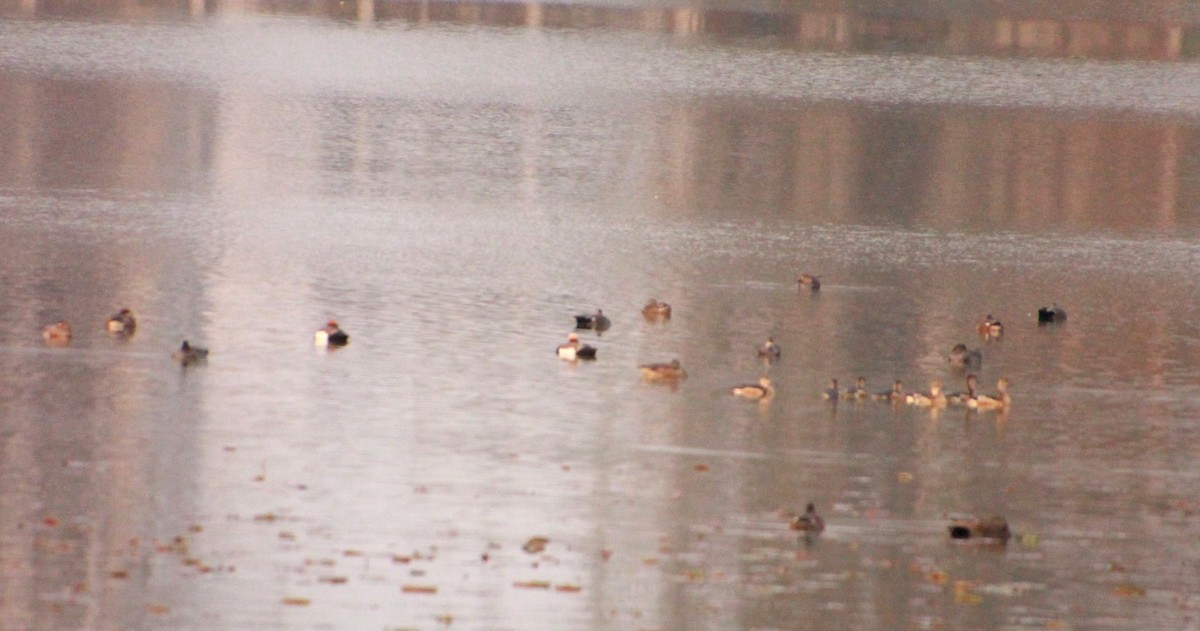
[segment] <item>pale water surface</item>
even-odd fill
[[[0,629],[666,629],[1200,629],[1200,72],[1196,13],[1162,2],[1131,16],[1127,3],[1052,3],[1012,15],[969,3],[906,14],[890,5],[733,9],[402,3],[97,3],[96,8],[32,1],[0,3],[0,431]],[[1008,376],[1016,403],[1004,414],[821,401],[826,380],[962,385],[944,355],[958,341],[982,349],[984,390]],[[954,545],[945,536],[950,516],[1004,514],[1018,536],[1006,548]],[[569,364],[553,356],[580,313],[600,307],[612,318],[594,363]],[[785,352],[769,370],[779,394],[767,405],[733,399],[727,388],[764,374],[752,349],[772,334]],[[691,376],[676,388],[640,382],[636,365],[678,357]],[[814,542],[796,537],[783,513],[813,501],[829,525]],[[341,351],[313,349],[310,332],[335,316],[353,337]],[[181,371],[169,355],[184,337],[212,349],[209,364]],[[125,305],[141,318],[131,340],[107,336],[103,319]],[[69,348],[45,347],[38,328],[65,317],[77,330]],[[1071,314],[1066,325],[1038,328],[1033,312],[1055,300]],[[644,322],[639,307],[652,296],[675,305],[669,323]],[[1001,341],[979,339],[973,325],[990,312],[1008,327]],[[822,274],[820,293],[796,292],[801,271]],[[821,19],[859,38],[821,38]],[[969,34],[1016,32],[1004,46]],[[532,536],[550,539],[543,553],[521,551]]]

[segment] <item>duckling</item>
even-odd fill
[[[977,367],[981,365],[982,361],[982,353],[978,350],[968,350],[965,344],[960,343],[953,346],[948,356],[948,362],[951,367],[961,368],[973,366]]]
[[[870,395],[866,389],[866,382],[865,377],[859,375],[856,379],[855,386],[845,389],[841,394],[841,399],[864,399]]]
[[[818,277],[808,273],[803,273],[797,282],[801,289],[806,286],[812,291],[817,291],[821,288],[821,283]]]
[[[829,387],[822,392],[822,398],[833,401],[837,401],[840,397],[840,392],[837,378],[829,380]]]
[[[1000,543],[1006,543],[1011,537],[1011,532],[1008,526],[1006,519],[1000,516],[993,516],[988,518],[978,519],[955,519],[948,528],[950,537],[954,539],[975,539],[990,540]]]
[[[574,361],[578,359],[589,360],[594,360],[596,357],[596,347],[580,343],[579,336],[575,333],[568,334],[568,341],[557,348],[557,356],[562,359],[570,361]]]
[[[762,358],[769,360],[767,361],[778,359],[781,355],[781,347],[774,341],[772,337],[769,337],[766,342],[765,342],[757,348],[757,355]]]
[[[805,513],[794,517],[789,526],[791,530],[802,531],[808,533],[819,533],[823,531],[825,527],[824,520],[817,514],[814,503],[809,503],[806,507]]]
[[[969,406],[976,397],[975,389],[976,383],[976,375],[969,373],[966,377],[966,391],[953,393],[946,395],[947,403],[954,405],[958,405]]]
[[[687,378],[687,372],[682,368],[678,359],[674,359],[669,363],[658,363],[644,364],[639,366],[643,378],[648,381],[679,381]]]
[[[903,385],[901,380],[895,380],[890,390],[876,393],[871,396],[874,400],[887,401],[895,403],[901,403],[905,402],[906,396],[903,390]]]
[[[209,353],[207,349],[191,346],[188,340],[184,340],[178,350],[173,353],[172,358],[184,367],[194,364],[205,362]]]
[[[977,324],[977,332],[982,336],[986,338],[999,338],[1002,334],[1003,330],[1003,326],[1001,322],[993,317],[992,314],[987,314],[984,320]]]
[[[997,382],[997,394],[993,395],[988,395],[984,394],[978,395],[973,400],[968,402],[968,406],[974,409],[987,410],[1001,410],[1009,408],[1011,404],[1011,397],[1008,391],[1009,382],[1007,378],[1001,377]]]
[[[1038,310],[1038,324],[1051,323],[1057,323],[1064,322],[1067,318],[1067,314],[1065,310],[1055,302],[1051,307],[1043,307]]]
[[[929,393],[916,392],[907,396],[907,403],[921,407],[941,408],[946,406],[947,402],[946,397],[942,391],[943,383],[939,380],[932,380]]]
[[[769,398],[773,396],[775,392],[769,377],[764,376],[759,379],[758,384],[744,384],[731,388],[731,393],[737,396],[754,400],[761,400]]]
[[[132,311],[128,308],[123,308],[107,320],[106,327],[106,331],[114,333],[120,333],[126,335],[132,335],[136,327],[136,321]]]
[[[672,314],[672,308],[670,304],[664,302],[660,302],[653,298],[644,305],[642,312],[645,319],[651,321],[664,321],[670,319]]]
[[[593,329],[597,331],[603,331],[608,329],[611,325],[610,319],[604,315],[602,309],[597,309],[596,313],[576,315],[576,328],[581,329]]]
[[[314,333],[314,345],[319,346],[344,346],[348,344],[349,336],[345,332],[341,330],[338,324],[334,319],[329,320],[324,328],[319,330]]]
[[[52,345],[60,346],[68,344],[72,337],[72,333],[71,328],[68,322],[63,319],[53,324],[43,327],[42,331],[42,335],[46,343]]]

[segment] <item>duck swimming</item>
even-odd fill
[[[889,401],[893,403],[900,403],[905,402],[906,398],[901,380],[894,380],[891,390],[881,392],[871,395],[876,400],[885,401]]]
[[[840,397],[840,391],[838,385],[838,381],[836,378],[829,381],[829,387],[822,392],[822,398],[833,401],[837,401]]]
[[[825,524],[822,518],[817,514],[814,504],[810,503],[806,507],[805,513],[794,517],[789,526],[791,530],[801,531],[809,533],[821,533],[825,528]]]
[[[53,324],[43,327],[42,332],[42,336],[47,344],[60,346],[68,344],[72,337],[72,333],[71,328],[68,322],[63,319]]]
[[[652,321],[664,321],[670,319],[672,314],[672,308],[670,304],[664,302],[660,302],[653,298],[643,306],[642,313],[645,319]]]
[[[136,327],[136,321],[132,311],[128,308],[122,308],[121,310],[109,318],[106,324],[106,330],[113,333],[119,333],[127,335],[131,335],[134,331]]]
[[[1011,398],[1008,391],[1009,382],[1007,378],[1001,377],[997,382],[997,394],[993,395],[988,395],[984,394],[978,395],[970,402],[968,402],[968,406],[974,409],[987,410],[1001,410],[1009,408],[1011,404]]]
[[[965,344],[959,343],[952,348],[948,356],[948,362],[950,366],[958,368],[970,367],[972,366],[977,367],[981,365],[982,361],[982,353],[978,350],[968,350]]]
[[[989,540],[1005,544],[1011,537],[1011,532],[1005,518],[997,516],[980,519],[957,519],[948,527],[950,538],[955,539],[976,539]]]
[[[330,319],[324,328],[317,330],[314,334],[314,344],[317,346],[344,346],[348,344],[349,336],[345,332],[341,330],[336,320]]]
[[[969,373],[966,377],[966,391],[962,392],[953,393],[946,395],[947,401],[950,404],[955,405],[970,406],[972,401],[976,398],[975,388],[976,384],[976,375]]]
[[[585,344],[581,344],[578,334],[571,332],[568,336],[568,341],[557,348],[557,356],[562,359],[570,361],[574,361],[578,359],[593,360],[596,358],[596,348]]]
[[[184,340],[179,349],[172,354],[172,358],[183,366],[186,367],[193,364],[205,362],[209,353],[207,349],[191,346],[188,340]]]
[[[866,389],[866,382],[865,377],[859,376],[856,380],[855,386],[845,389],[841,394],[841,399],[864,399],[870,395]]]
[[[760,378],[758,384],[744,384],[730,388],[732,394],[740,397],[755,400],[760,400],[769,398],[774,395],[774,389],[769,377],[764,376]]]
[[[668,363],[657,363],[643,364],[639,366],[643,379],[650,381],[679,381],[687,378],[687,372],[682,368],[678,359],[674,359]]]
[[[984,320],[977,324],[977,332],[986,338],[997,338],[1001,336],[1003,331],[1003,327],[1002,323],[994,318],[991,314],[987,314]]]
[[[611,326],[611,322],[608,317],[604,315],[602,310],[598,309],[595,314],[583,314],[575,316],[577,329],[593,329],[597,331],[602,331],[606,330]]]
[[[778,359],[781,355],[781,347],[770,337],[762,345],[757,348],[757,355],[768,360]]]
[[[942,391],[943,383],[939,380],[932,380],[929,393],[916,392],[907,396],[907,403],[921,407],[941,408],[946,406],[947,400]]]
[[[1067,315],[1065,310],[1057,303],[1053,303],[1051,307],[1045,307],[1039,308],[1037,317],[1040,324],[1049,323],[1056,323],[1065,322]]]
[[[818,277],[808,273],[803,273],[797,282],[801,289],[807,287],[812,291],[817,291],[821,288],[821,283]]]

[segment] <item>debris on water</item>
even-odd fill
[[[540,536],[536,536],[529,539],[522,547],[523,551],[532,554],[543,552],[549,542],[548,538]]]
[[[532,581],[515,581],[513,584],[514,587],[520,589],[549,589],[551,585],[550,581],[538,580],[534,580]]]
[[[437,593],[438,587],[431,585],[421,585],[407,584],[402,586],[401,593],[414,594],[433,594]]]
[[[281,603],[288,606],[307,606],[311,603],[311,599],[302,597],[284,597]]]
[[[1113,588],[1111,593],[1115,596],[1124,598],[1135,597],[1144,597],[1147,593],[1146,589],[1140,586],[1133,584],[1122,584]]]

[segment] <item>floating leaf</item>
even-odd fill
[[[556,592],[571,593],[577,593],[582,591],[582,587],[577,585],[569,584],[557,584],[554,588]]]
[[[402,592],[412,594],[433,594],[437,593],[438,589],[436,586],[428,585],[418,585],[409,584],[402,586]]]
[[[282,604],[289,606],[308,606],[311,602],[310,598],[298,597],[286,597],[282,599]]]
[[[536,536],[529,539],[521,548],[526,552],[532,554],[544,551],[549,541],[548,537]]]
[[[513,583],[513,587],[521,589],[549,589],[551,585],[550,581],[537,580],[532,581],[517,581]]]
[[[1146,596],[1146,592],[1145,588],[1132,584],[1123,584],[1117,586],[1112,590],[1112,594],[1119,597],[1142,597]]]

